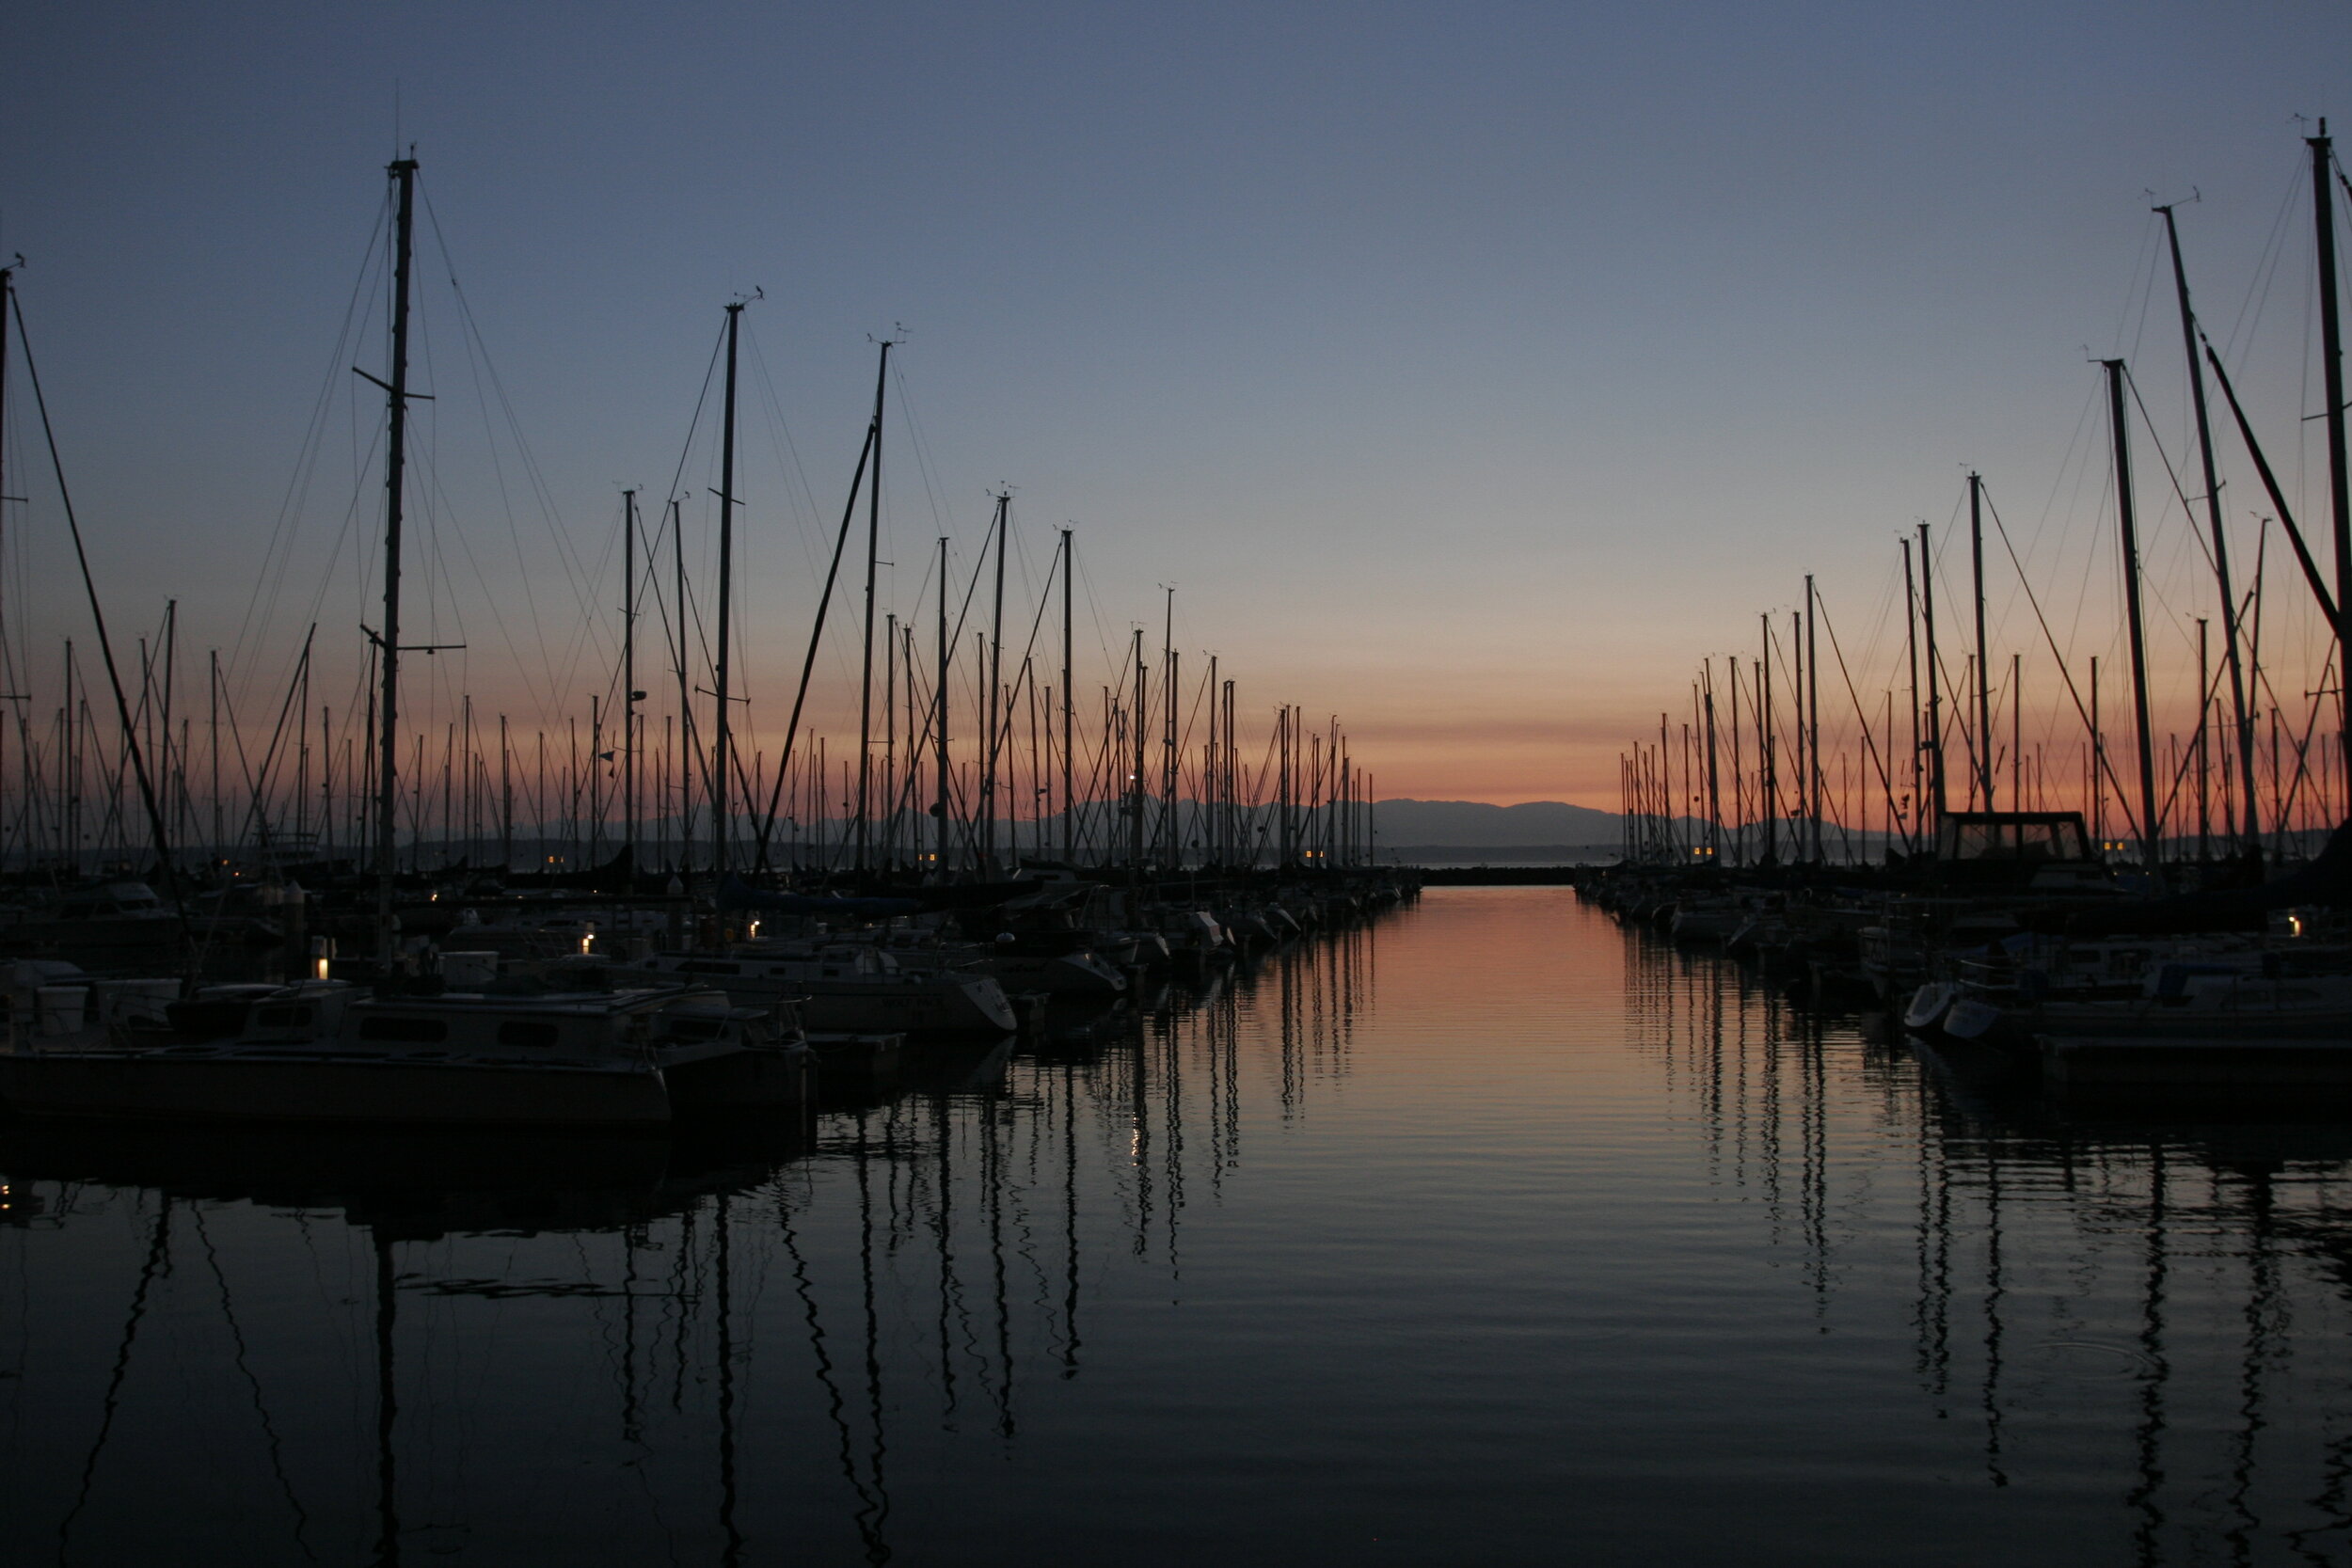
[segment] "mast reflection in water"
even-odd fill
[[[0,1135],[0,1555],[13,1562],[1130,1562],[1496,1560],[2179,1563],[2344,1561],[2352,1443],[2352,1239],[2341,1204],[2352,1140],[2335,1127],[2091,1124],[1978,1093],[1847,1020],[1799,1010],[1750,972],[1625,933],[1562,890],[1443,890],[1396,912],[1017,1047],[928,1053],[804,1126],[689,1139],[479,1139],[9,1129]]]

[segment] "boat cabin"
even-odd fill
[[[342,1050],[497,1055],[518,1052],[574,1057],[608,1055],[634,1049],[670,1050],[728,1038],[749,1045],[773,1045],[773,1020],[766,1012],[733,1008],[720,991],[700,988],[553,994],[526,998],[448,992],[436,996],[370,997],[341,982],[327,981],[287,988],[250,1005],[238,1037],[242,1045],[332,1043]]]
[[[2094,853],[2080,813],[2039,810],[2034,812],[1947,812],[1939,821],[1929,880],[1939,884],[2010,888],[2052,894],[2111,894],[2108,871]]]
[[[167,919],[170,912],[157,895],[146,883],[135,881],[113,881],[97,886],[68,891],[58,898],[54,916],[60,920],[131,919]]]
[[[1943,862],[2089,863],[2094,860],[2082,816],[2075,812],[1947,812],[1939,820],[1935,857]]]
[[[899,968],[894,957],[867,943],[812,944],[779,942],[742,943],[723,954],[658,955],[640,968],[723,988],[731,979],[866,981],[895,973]]]

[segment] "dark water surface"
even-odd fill
[[[2341,1127],[2201,1127],[2089,1122],[1959,1089],[1852,1020],[1801,1013],[1750,973],[1624,932],[1561,889],[1439,889],[1372,927],[1279,956],[1225,986],[1045,1050],[931,1055],[914,1084],[788,1132],[687,1143],[0,1133],[0,1562],[761,1563],[1651,1562],[2051,1564],[2352,1562],[2352,1138]]]

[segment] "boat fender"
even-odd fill
[[[1923,1030],[1932,1027],[1950,1006],[1953,989],[1949,982],[1931,982],[1921,985],[1914,995],[1903,1015],[1905,1027],[1915,1030]]]

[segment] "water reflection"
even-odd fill
[[[1316,1085],[1343,1071],[1370,934],[1355,929],[1286,950],[1200,987],[1162,987],[1117,1012],[1056,1017],[1038,1039],[909,1051],[887,1079],[843,1083],[804,1123],[675,1136],[332,1133],[14,1124],[0,1132],[10,1289],[0,1310],[9,1434],[0,1480],[0,1536],[8,1561],[378,1561],[425,1559],[765,1561],[791,1540],[820,1560],[892,1560],[900,1467],[932,1473],[961,1439],[1017,1445],[1031,1384],[1077,1382],[1089,1368],[1089,1302],[1120,1258],[1181,1292],[1184,1214],[1200,1181],[1213,1197],[1242,1160],[1244,1096],[1265,1093],[1288,1123],[1312,1114]]]
[[[2352,1362],[2341,1335],[2344,1303],[2352,1300],[2352,1233],[2341,1203],[2352,1167],[2352,1128],[2296,1121],[2295,1105],[2233,1108],[2231,1120],[2200,1120],[2191,1105],[2160,1121],[2091,1114],[2020,1090],[2010,1072],[1904,1044],[1889,1022],[1798,1004],[1806,988],[1629,931],[1623,934],[1629,1043],[1656,1062],[1667,1094],[1692,1103],[1709,1173],[1730,1201],[1757,1207],[1772,1247],[1797,1252],[1801,1285],[1822,1319],[1877,1227],[1897,1224],[1887,1152],[1911,1157],[1909,1327],[1917,1388],[1938,1418],[1977,1426],[1981,1483],[1995,1490],[2101,1474],[2129,1522],[2127,1557],[2136,1563],[2279,1560],[2345,1561],[2352,1545],[2346,1460],[2352,1457]]]
[[[1921,1057],[1869,1020],[1800,1005],[1772,977],[1622,931],[1564,894],[1537,889],[1434,891],[1417,907],[1007,1047],[922,1053],[831,1098],[803,1124],[661,1140],[0,1130],[0,1550],[21,1562],[1290,1561],[1333,1557],[1782,1562],[2332,1562],[2352,1552],[2352,1231],[2343,1217],[2352,1132],[2312,1125],[2100,1119]]]

